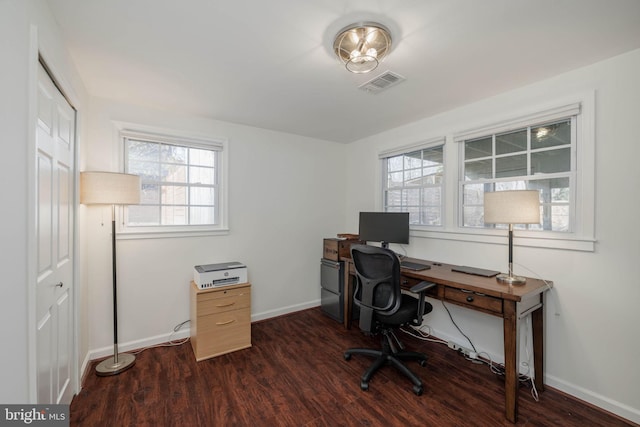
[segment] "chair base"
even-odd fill
[[[399,344],[399,342],[393,333],[389,331],[384,333],[382,350],[359,348],[349,349],[345,351],[344,356],[345,360],[350,360],[352,355],[362,355],[375,358],[374,362],[365,372],[361,378],[361,389],[365,391],[369,389],[369,381],[378,370],[387,364],[389,364],[393,366],[410,379],[413,384],[413,390],[416,395],[420,396],[423,392],[423,384],[419,377],[412,372],[403,362],[405,360],[417,360],[421,366],[425,366],[428,358],[425,354],[417,352],[401,350],[397,351],[391,340],[390,334]]]

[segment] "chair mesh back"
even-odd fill
[[[375,332],[375,313],[389,315],[398,310],[401,302],[400,273],[400,265],[396,254],[391,250],[377,247],[361,245],[354,245],[351,249],[352,258],[355,266],[357,279],[357,286],[354,298],[355,303],[360,306],[360,329],[371,333]]]

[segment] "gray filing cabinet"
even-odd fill
[[[344,297],[343,293],[344,289],[344,262],[331,260],[322,257],[321,262],[321,308],[324,313],[330,317],[340,322],[343,322],[344,310]]]

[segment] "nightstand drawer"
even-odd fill
[[[497,314],[502,314],[503,310],[501,299],[470,291],[466,291],[455,288],[447,287],[446,286],[444,294],[444,299],[465,306],[469,306],[489,312]]]
[[[198,316],[220,313],[232,310],[244,309],[250,307],[250,288],[235,289],[225,292],[219,291],[208,294],[200,295],[197,304],[197,310]]]

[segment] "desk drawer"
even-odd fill
[[[444,296],[445,300],[451,301],[460,305],[473,307],[488,312],[498,314],[502,314],[503,311],[501,299],[470,291],[465,291],[458,289],[449,287],[445,287]]]
[[[197,312],[199,316],[225,312],[227,311],[240,309],[249,308],[251,303],[250,288],[240,288],[228,291],[224,291],[212,292],[208,294],[201,294],[198,299],[197,304]]]

